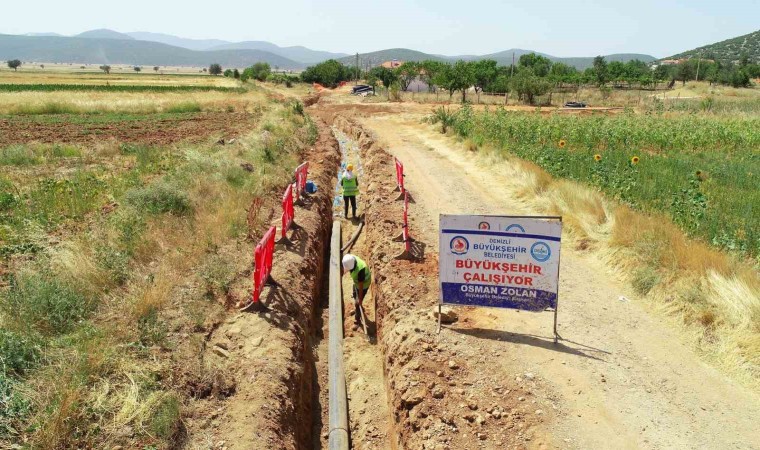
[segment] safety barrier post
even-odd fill
[[[273,264],[273,259],[276,229],[276,227],[272,226],[257,245],[254,251],[254,268],[252,276],[253,286],[251,301],[243,308],[246,308],[252,304],[260,303],[260,296],[264,286],[266,283],[275,284],[271,278],[271,272]]]
[[[404,192],[404,201],[403,216],[402,231],[399,236],[398,236],[392,240],[396,242],[404,242],[405,246],[404,251],[399,255],[395,257],[395,259],[406,260],[410,260],[414,259],[411,250],[411,243],[415,240],[409,235],[408,214],[409,199],[408,192]]]
[[[397,187],[396,187],[395,191],[400,192],[400,193],[396,200],[400,200],[404,198],[405,193],[404,178],[404,170],[403,165],[398,158],[394,158],[395,166]]]
[[[281,236],[277,243],[278,244],[288,245],[293,244],[287,236],[287,231],[296,227],[294,220],[293,188],[293,184],[289,184],[285,191],[282,201],[282,211],[283,209],[281,220]]]
[[[300,204],[301,199],[303,196],[308,176],[309,162],[304,162],[296,168],[295,172],[296,182],[296,202]]]

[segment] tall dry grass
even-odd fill
[[[188,109],[182,105],[198,105],[194,110],[215,111],[226,111],[230,105],[236,111],[244,111],[261,101],[261,95],[257,93],[199,92],[153,93],[95,92],[14,92],[12,93],[0,93],[0,114],[11,115],[74,114],[96,114],[111,113],[150,114],[168,112],[184,112]]]
[[[516,180],[515,185],[520,186],[517,196],[547,214],[562,215],[570,243],[580,249],[592,249],[610,265],[620,277],[631,283],[653,308],[661,310],[672,318],[696,348],[712,362],[744,383],[755,388],[760,387],[760,275],[752,265],[687,237],[667,218],[661,215],[646,215],[632,210],[577,182],[555,178],[535,164],[513,157],[505,157],[502,153],[486,147],[482,153],[482,160],[486,166],[495,166],[505,176]]]

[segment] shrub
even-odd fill
[[[33,150],[25,146],[15,145],[17,146],[11,146],[4,149],[0,150],[0,165],[21,166],[33,165],[39,163],[40,159]]]
[[[164,439],[169,440],[176,435],[180,428],[181,411],[180,410],[181,405],[179,399],[174,394],[169,394],[162,399],[151,419],[150,429],[153,434]]]
[[[149,307],[146,313],[138,318],[138,323],[139,341],[141,345],[146,346],[161,345],[165,340],[167,332],[166,325],[161,321],[156,307]]]
[[[455,113],[451,112],[448,108],[441,106],[434,110],[432,115],[428,118],[428,122],[432,124],[441,123],[441,133],[445,134],[451,126],[452,127],[456,122]]]
[[[645,267],[638,270],[633,274],[632,285],[638,294],[645,295],[649,293],[660,281],[660,275],[653,269],[649,267]]]
[[[152,214],[169,213],[180,216],[187,215],[192,212],[192,207],[190,199],[186,192],[182,191],[175,185],[163,181],[159,181],[142,188],[134,188],[127,192],[126,197],[126,202],[138,208],[143,208]]]
[[[303,103],[297,100],[292,103],[292,108],[293,112],[301,116],[305,115],[304,114],[304,107]]]
[[[168,107],[166,110],[167,113],[188,113],[201,112],[202,110],[201,106],[196,102],[185,102],[177,104]]]
[[[24,335],[13,332],[9,330],[0,330],[0,375],[7,374],[20,375],[33,368],[39,363],[41,356],[41,346],[37,339],[32,335]]]
[[[29,413],[30,409],[30,404],[18,391],[19,383],[0,372],[0,439],[10,439],[19,434],[18,431],[19,426]]]
[[[7,318],[11,319],[20,327],[30,327],[45,335],[53,335],[66,333],[72,330],[76,325],[89,316],[95,306],[94,301],[76,290],[71,286],[53,277],[35,274],[11,278],[11,287],[0,300],[0,308]]]
[[[208,296],[219,295],[225,295],[228,293],[235,276],[235,268],[228,258],[218,255],[212,255],[202,267],[200,271],[200,275],[204,282],[206,287],[206,292]]]

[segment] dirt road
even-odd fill
[[[577,251],[567,245],[563,246],[559,311],[559,331],[563,339],[556,347],[551,340],[552,315],[490,309],[460,309],[460,321],[441,332],[439,346],[453,346],[482,376],[509,379],[528,385],[540,403],[555,409],[534,440],[537,447],[574,448],[715,448],[760,449],[760,400],[756,394],[729,380],[705,364],[684,343],[678,332],[644,307],[630,288],[618,280],[592,253]],[[436,253],[439,213],[534,214],[540,212],[530,199],[517,200],[521,187],[509,177],[505,165],[488,165],[450,138],[437,133],[432,127],[420,124],[421,114],[379,114],[359,119],[365,128],[375,133],[377,141],[405,163],[407,185],[415,200],[409,229],[428,245],[428,254]]]

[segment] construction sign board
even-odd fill
[[[505,308],[529,311],[542,311],[548,308],[557,309],[562,221],[560,217],[487,216],[480,215],[440,215],[439,252],[440,304]]]

